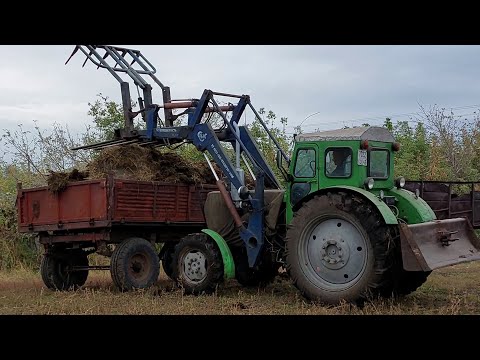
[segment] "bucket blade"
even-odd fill
[[[467,218],[454,218],[456,219],[436,220],[418,224],[400,224],[401,243],[403,266],[406,271],[429,271],[443,267],[469,261],[480,260],[480,242]]]

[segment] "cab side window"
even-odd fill
[[[369,153],[369,160],[368,175],[374,178],[385,179],[389,177],[389,166],[390,162],[389,157],[389,152],[384,149],[372,149]]]
[[[298,149],[294,173],[295,177],[300,178],[313,178],[316,174],[316,155],[314,149]]]

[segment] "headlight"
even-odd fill
[[[374,183],[374,179],[372,178],[367,178],[364,183],[365,188],[370,190],[373,189]]]
[[[246,186],[240,186],[238,190],[238,194],[240,198],[240,199],[245,200],[248,198],[250,193],[248,187]]]
[[[403,188],[405,185],[405,179],[404,177],[400,177],[395,180],[395,184],[397,188]]]

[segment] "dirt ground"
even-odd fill
[[[83,289],[71,292],[61,292],[48,290],[44,287],[39,274],[27,271],[0,272],[0,314],[129,314],[133,315],[146,314],[178,314],[277,315],[289,314],[312,315],[332,315],[336,314],[357,315],[370,314],[379,315],[426,314],[480,314],[480,262],[472,262],[434,271],[425,284],[412,294],[402,299],[384,299],[368,303],[362,308],[349,304],[328,307],[310,303],[303,298],[288,279],[279,278],[272,284],[263,289],[249,289],[241,287],[236,281],[230,280],[213,295],[191,296],[183,295],[181,290],[173,287],[173,283],[162,273],[156,286],[148,290],[122,293],[115,288],[108,272],[92,272]]]

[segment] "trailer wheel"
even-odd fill
[[[162,262],[162,267],[166,275],[171,279],[173,279],[173,259],[175,248],[174,244],[170,243],[165,243],[162,248],[160,252],[159,257]]]
[[[344,193],[330,193],[326,195],[316,196],[307,202],[296,212],[292,221],[288,228],[286,237],[288,270],[295,285],[305,297],[325,303],[336,304],[343,300],[353,302],[361,302],[370,297],[381,295],[385,289],[391,288],[393,279],[394,252],[395,246],[388,226],[383,223],[375,208],[361,198]]]
[[[223,260],[220,252],[213,240],[203,233],[189,234],[181,240],[175,247],[173,259],[173,277],[184,290],[186,294],[194,294],[196,295],[204,293],[208,294],[214,292],[217,287],[223,282],[224,269],[223,268]]]
[[[65,291],[65,290],[76,289],[85,284],[88,276],[88,270],[70,271],[73,266],[88,266],[89,264],[87,254],[82,251],[77,251],[73,252],[58,252],[45,254],[42,259],[41,268],[40,270],[43,282],[49,289]]]
[[[152,244],[146,240],[141,238],[129,238],[117,245],[112,255],[110,269],[112,278],[115,284],[120,290],[125,291],[148,288],[154,284],[157,280],[159,275],[159,269],[160,265],[158,256]]]

